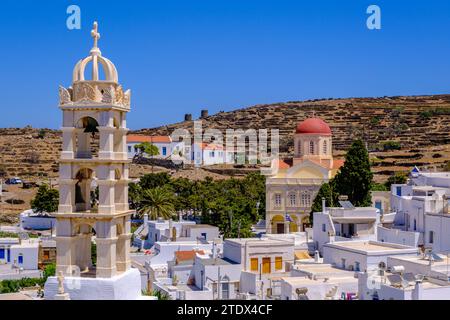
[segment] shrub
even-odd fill
[[[388,189],[385,184],[377,183],[373,183],[371,187],[371,190],[374,191],[388,191]]]
[[[387,141],[383,143],[383,147],[384,151],[395,150],[399,150],[401,149],[401,145],[400,142],[396,141]]]
[[[430,119],[432,116],[432,112],[428,111],[422,111],[421,113],[420,111],[419,117],[422,119]]]

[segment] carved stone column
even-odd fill
[[[99,158],[102,159],[114,159],[114,133],[117,129],[113,127],[108,127],[102,126],[104,127],[98,127],[98,129],[100,133],[100,145]]]
[[[74,157],[75,143],[75,133],[76,129],[72,127],[63,127],[61,128],[62,134],[62,146],[61,159],[73,159]]]

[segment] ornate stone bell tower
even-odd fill
[[[103,56],[97,45],[100,38],[96,21],[91,32],[94,42],[89,56],[79,61],[74,68],[72,86],[68,88],[60,86],[59,91],[60,101],[59,105],[63,115],[63,124],[62,129],[63,141],[59,169],[59,185],[60,197],[57,218],[57,274],[60,270],[67,276],[75,275],[102,278],[111,278],[130,269],[129,249],[131,236],[130,229],[130,220],[131,212],[128,206],[128,162],[126,148],[126,116],[130,109],[130,90],[124,91],[118,81],[118,75],[114,64]],[[97,260],[94,267],[91,261],[91,239],[95,240],[97,251]],[[88,66],[91,71],[91,79],[86,79]],[[98,194],[98,202],[94,195]]]

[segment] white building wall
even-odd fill
[[[425,240],[425,245],[428,247],[432,247],[434,252],[441,253],[446,253],[450,252],[450,215],[430,215],[426,214],[426,231],[424,236]],[[430,232],[433,232],[433,243],[430,243]]]
[[[421,234],[418,232],[407,231],[403,231],[398,229],[394,229],[386,228],[378,225],[377,241],[389,243],[393,243],[410,246],[415,247],[419,246],[419,241]]]

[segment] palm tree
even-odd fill
[[[142,193],[139,203],[139,207],[138,211],[140,215],[145,213],[149,214],[149,219],[156,219],[160,217],[167,219],[171,218],[173,213],[175,212],[174,203],[174,194],[170,191],[165,188],[161,187],[156,187],[156,188],[144,190]]]

